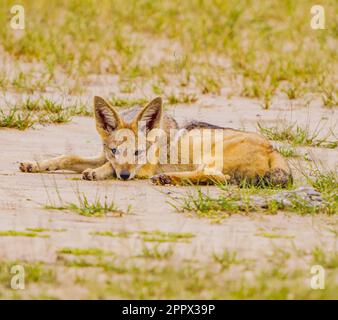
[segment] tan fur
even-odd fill
[[[115,175],[119,178],[128,179],[137,178],[151,178],[154,184],[210,183],[224,183],[228,181],[239,182],[244,180],[256,184],[285,186],[292,181],[291,172],[284,158],[276,151],[272,147],[269,141],[259,134],[218,127],[204,122],[193,122],[180,129],[185,129],[182,135],[177,135],[173,149],[169,148],[169,135],[170,129],[179,129],[175,120],[168,115],[164,115],[161,98],[156,98],[140,110],[133,108],[120,114],[107,102],[103,98],[95,97],[94,104],[96,127],[103,141],[103,154],[95,158],[83,158],[76,156],[63,156],[38,162],[27,162],[21,163],[20,168],[22,172],[38,172],[60,170],[72,170],[78,172],[83,172],[83,179],[90,180],[101,180]],[[155,152],[155,163],[135,164],[130,162],[118,163],[112,150],[121,148],[116,135],[119,129],[129,129],[135,136],[137,142],[139,138],[139,122],[145,123],[144,130],[148,132],[153,129],[163,129],[167,135],[168,157],[178,148],[177,157],[179,164],[159,164],[159,152]],[[209,130],[211,137],[211,149],[207,151],[203,149],[206,142],[203,130]],[[201,145],[202,151],[199,155],[197,146],[188,139],[197,139],[201,137]],[[189,150],[189,158],[187,164],[181,164],[184,154]],[[147,148],[157,146],[147,141]],[[193,158],[194,154],[198,155],[196,164]],[[223,136],[216,136],[220,129]],[[142,153],[146,150],[137,150]]]

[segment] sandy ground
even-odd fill
[[[174,243],[175,255],[179,258],[207,259],[213,252],[225,249],[238,251],[243,256],[257,258],[273,250],[276,246],[287,249],[294,247],[309,250],[318,245],[329,250],[335,248],[336,237],[329,231],[329,227],[338,223],[338,216],[301,216],[294,213],[281,213],[272,216],[255,213],[248,215],[233,215],[219,224],[213,224],[207,219],[201,219],[176,212],[167,202],[168,198],[167,191],[185,193],[188,188],[180,187],[155,187],[148,181],[125,181],[110,180],[99,182],[76,180],[80,175],[71,173],[27,174],[18,171],[18,161],[44,158],[66,153],[73,153],[83,155],[94,155],[100,151],[100,141],[92,118],[76,117],[71,123],[63,125],[54,125],[21,131],[9,129],[0,129],[1,156],[0,161],[0,230],[14,230],[23,231],[27,228],[67,229],[65,232],[48,232],[50,238],[0,237],[0,259],[55,262],[57,249],[64,247],[73,247],[80,248],[99,247],[125,255],[132,255],[140,250],[142,243],[136,237],[124,238],[117,238],[93,236],[90,232],[107,230],[116,231],[155,230],[193,233],[195,236],[190,243]],[[324,124],[324,130],[334,130],[334,124],[338,119],[338,112],[313,105],[306,107],[293,106],[281,100],[270,110],[263,110],[257,102],[244,99],[229,99],[209,96],[199,100],[193,105],[178,105],[174,107],[168,107],[168,111],[181,121],[192,118],[241,129],[256,130],[257,121],[273,125],[279,121],[290,120],[315,128],[320,118]],[[74,189],[78,189],[92,199],[97,195],[114,200],[120,208],[125,209],[131,204],[131,213],[119,218],[113,217],[91,218],[68,212],[56,210],[47,210],[42,207],[51,202],[58,203],[58,192],[64,202],[77,201]],[[326,169],[337,169],[338,150],[315,148],[300,148],[301,152],[307,152],[321,161]],[[273,239],[256,236],[257,232],[263,228],[268,231],[278,227],[279,233],[294,236],[292,240],[283,238]],[[206,187],[211,192],[216,192],[215,187]]]

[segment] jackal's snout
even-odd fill
[[[121,170],[120,174],[119,174],[122,180],[128,180],[130,176],[130,172],[127,170]]]

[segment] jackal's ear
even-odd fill
[[[106,101],[103,98],[96,96],[94,98],[94,110],[96,122],[96,126],[98,131],[100,134],[105,136],[115,130],[121,124],[121,120],[120,117],[115,109]]]
[[[148,131],[152,130],[154,128],[159,128],[162,117],[163,111],[162,102],[162,98],[158,97],[154,99],[147,105],[142,109],[136,118],[137,122],[144,123],[145,123],[146,129]]]

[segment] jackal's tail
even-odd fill
[[[293,183],[293,179],[291,171],[285,159],[275,150],[273,150],[270,155],[270,171],[264,175],[264,181],[267,185],[271,186],[274,186],[285,187]]]

